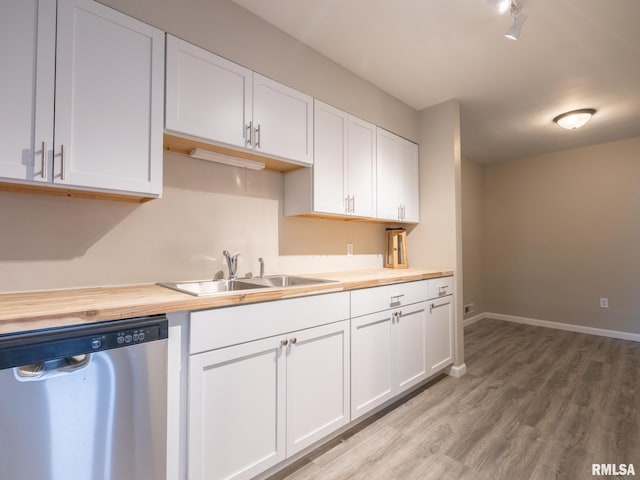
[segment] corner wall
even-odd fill
[[[463,290],[464,294],[463,305],[473,304],[473,310],[463,316],[466,319],[487,311],[484,291],[486,282],[485,277],[483,256],[484,238],[484,166],[462,158],[462,226],[463,260],[464,267]]]
[[[463,286],[461,224],[461,167],[460,144],[460,106],[458,100],[449,100],[420,112],[419,132],[420,188],[420,223],[407,235],[410,264],[440,268],[453,268],[455,272],[455,288],[456,300],[454,308],[455,344],[454,366],[461,367],[464,363],[464,348],[462,316]]]

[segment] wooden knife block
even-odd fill
[[[405,229],[386,229],[385,263],[383,267],[397,269],[408,268],[408,261],[407,246],[406,233]]]

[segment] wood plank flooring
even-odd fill
[[[621,478],[640,478],[640,343],[512,323],[485,318],[465,329],[465,359],[468,373],[459,379],[443,376],[411,396],[352,429],[274,476],[269,480],[344,480],[348,479],[387,480],[528,480],[616,478],[592,476],[592,463],[634,464],[636,475]]]

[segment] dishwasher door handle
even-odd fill
[[[92,354],[86,354],[64,357],[51,360],[43,361],[17,367],[13,368],[17,380],[22,381],[38,381],[62,375],[70,374],[87,367],[91,360]]]

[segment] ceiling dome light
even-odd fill
[[[591,108],[580,109],[564,113],[557,116],[552,120],[562,128],[571,130],[579,128],[586,124],[596,112],[596,110]]]

